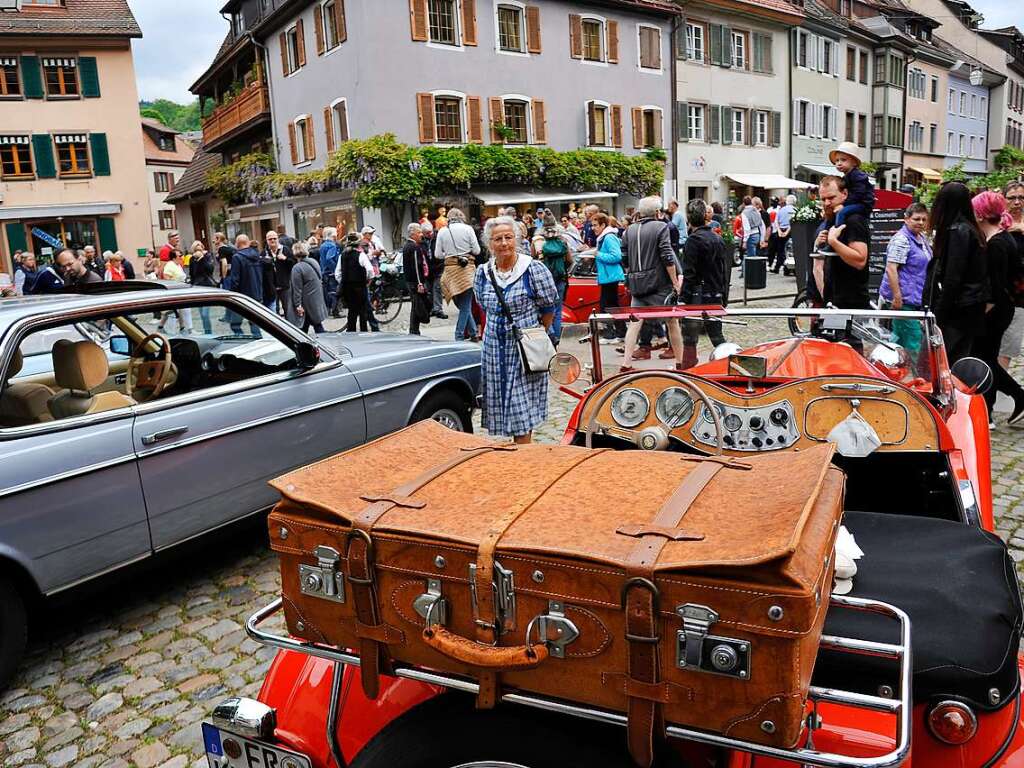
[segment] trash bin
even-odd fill
[[[745,288],[749,290],[758,290],[766,288],[767,276],[767,257],[756,256],[745,258],[744,271]]]

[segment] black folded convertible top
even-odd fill
[[[914,700],[919,702],[936,698],[959,698],[983,710],[996,709],[1015,697],[1019,686],[1017,655],[1022,623],[1022,606],[1014,565],[1001,538],[974,526],[928,518],[876,513],[847,512],[843,520],[866,555],[859,561],[851,596],[882,600],[906,611],[911,619]],[[878,695],[882,685],[897,689],[893,664],[880,659],[821,651],[814,671],[814,683]],[[898,628],[890,618],[832,607],[826,619],[825,633],[893,643],[898,642]]]

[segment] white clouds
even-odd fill
[[[149,100],[165,98],[181,103],[186,103],[194,99],[187,89],[210,64],[228,29],[227,23],[217,12],[224,3],[220,0],[129,0],[129,4],[143,32],[143,38],[133,42],[134,58],[140,99]]]

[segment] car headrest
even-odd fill
[[[19,349],[15,349],[14,353],[8,367],[7,374],[7,379],[9,380],[14,378],[21,370],[23,366],[23,356]]]
[[[76,342],[61,340],[53,345],[52,352],[55,381],[58,387],[71,390],[88,391],[102,383],[108,376],[109,370],[107,358],[102,348],[94,342],[85,340]]]

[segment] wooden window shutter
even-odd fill
[[[722,144],[729,145],[733,143],[734,119],[733,115],[734,113],[733,107],[721,106],[722,136]]]
[[[298,155],[298,150],[296,138],[296,131],[294,122],[290,122],[288,126],[288,134],[289,138],[291,162],[292,162],[293,166],[298,164],[299,160]]]
[[[334,11],[336,24],[337,36],[337,41],[339,44],[347,41],[347,25],[344,0],[335,0]]]
[[[299,67],[305,66],[306,62],[306,57],[304,35],[304,28],[303,21],[300,17],[296,24],[296,34],[298,54],[297,57],[297,63]]]
[[[476,5],[475,0],[461,0],[462,28],[462,41],[465,46],[477,46],[477,34]]]
[[[540,17],[540,10],[539,6],[526,6],[526,32],[527,52],[533,54],[538,54],[542,52]]]
[[[14,223],[9,223],[5,225],[9,249],[13,252],[19,250],[24,251],[28,250],[28,241],[25,230],[25,226],[19,221]]]
[[[350,139],[348,122],[347,117],[347,101],[342,101],[337,104],[335,108],[336,112],[334,119],[336,119],[338,124],[338,135],[341,142],[344,142]]]
[[[632,123],[633,147],[639,149],[643,148],[643,110],[640,108],[632,108]]]
[[[92,160],[92,168],[95,176],[107,176],[111,175],[111,170],[107,138],[106,133],[90,133],[89,138]]]
[[[20,56],[20,68],[24,94],[26,99],[40,99],[44,98],[44,90],[41,63],[39,57],[35,56]]]
[[[53,140],[50,134],[34,134],[32,137],[32,145],[35,164],[36,176],[41,179],[48,178],[55,178],[57,173],[54,155]]]
[[[610,119],[611,127],[611,142],[614,147],[623,147],[622,128],[622,106],[614,104],[611,107]]]
[[[652,49],[653,67],[657,69],[661,69],[662,65],[661,35],[661,31],[657,30],[657,32],[650,37]]]
[[[428,21],[427,0],[410,0],[410,8],[411,40],[423,42],[428,41]]]
[[[719,105],[708,105],[707,109],[708,119],[708,131],[706,137],[707,143],[718,143],[723,129],[721,122],[721,110]],[[724,126],[724,130],[731,130],[731,125]]]
[[[595,105],[593,101],[586,101],[587,133],[587,146],[593,146],[595,142]]]
[[[708,27],[710,41],[710,63],[713,65],[722,65],[723,61],[722,36],[722,25],[710,24]]]
[[[308,149],[308,155],[305,159],[310,161],[315,159],[316,155],[315,138],[312,116],[311,114],[304,122],[304,128],[306,139],[306,146]]]
[[[645,67],[653,67],[651,46],[650,45],[650,38],[646,33],[646,28],[640,28],[638,34],[640,61],[640,66]]]
[[[617,64],[619,61],[619,48],[618,25],[618,21],[608,20],[606,24],[607,50],[607,62]]]
[[[467,104],[467,134],[469,143],[482,144],[483,142],[482,107],[481,98],[477,96],[468,96],[466,100]]]
[[[504,125],[503,100],[499,97],[489,97],[490,137],[491,144],[501,144],[505,142],[497,129],[497,125]]]
[[[571,58],[578,59],[582,59],[583,55],[582,44],[582,19],[580,15],[576,14],[569,14],[570,52]]]
[[[324,20],[323,15],[323,6],[317,5],[314,9],[315,36],[317,55],[323,55],[325,51]]]
[[[755,134],[756,124],[756,111],[752,109],[746,111],[747,131],[747,143],[750,147],[756,145],[756,138]]]
[[[685,143],[689,140],[688,115],[688,102],[677,101],[675,105],[676,109],[676,139],[678,142]]]
[[[431,93],[421,92],[416,95],[417,102],[419,141],[422,143],[434,143],[436,140],[436,132],[434,108],[434,98]]]
[[[118,244],[114,219],[110,217],[101,217],[97,219],[97,234],[99,238],[99,244],[102,249],[116,251],[118,248]]]
[[[279,36],[279,43],[281,54],[282,72],[286,77],[289,73],[290,75],[288,57],[288,46],[287,33],[283,32]]]
[[[533,132],[533,143],[538,144],[543,144],[547,143],[546,132],[545,107],[543,100],[535,99],[532,102]]]
[[[78,62],[79,75],[81,84],[81,91],[83,98],[96,98],[100,97],[100,89],[96,57],[79,57]]]
[[[654,128],[654,134],[652,143],[654,147],[663,147],[663,115],[661,110],[654,110],[654,118],[653,122]]]
[[[335,136],[333,122],[333,109],[328,105],[323,111],[327,150],[329,154],[336,150],[335,142]]]
[[[782,116],[780,111],[773,111],[771,114],[771,146],[776,147],[781,146],[781,132]]]

